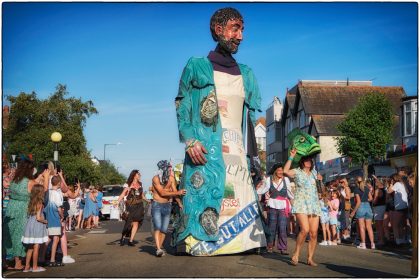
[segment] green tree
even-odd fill
[[[356,107],[349,111],[344,120],[337,127],[342,136],[336,137],[338,152],[345,156],[351,157],[354,163],[362,164],[365,178],[367,178],[369,159],[380,157],[386,153],[386,145],[392,142],[392,132],[395,125],[392,106],[389,100],[382,93],[370,93],[360,98],[359,102]]]
[[[62,167],[68,180],[72,182],[74,177],[78,177],[82,181],[94,183],[101,181],[101,174],[100,169],[95,166],[86,147],[86,141],[83,131],[88,117],[98,113],[92,101],[82,101],[81,98],[67,97],[68,93],[65,85],[59,84],[54,92],[46,99],[42,100],[38,98],[35,92],[28,94],[23,92],[16,96],[8,96],[7,99],[11,102],[8,128],[4,130],[3,134],[6,145],[6,154],[32,154],[35,163],[38,164],[46,160],[52,160],[54,147],[50,137],[53,132],[58,131],[63,135],[62,140],[59,144],[59,160]]]
[[[103,185],[110,184],[121,184],[125,183],[126,179],[123,175],[120,174],[115,166],[111,162],[107,161],[101,161],[99,166],[98,167],[100,175],[100,179],[99,184]]]

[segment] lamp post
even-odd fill
[[[115,144],[114,143],[110,144],[104,144],[104,154],[103,161],[107,160],[106,159],[106,147],[109,146],[116,146],[121,144],[123,143],[119,142]]]
[[[13,162],[12,165],[15,169],[16,168],[16,164],[15,159],[16,161],[16,155],[14,154],[10,156],[12,157],[12,161]]]
[[[53,141],[54,145],[54,163],[55,167],[57,167],[58,157],[58,144],[62,139],[62,135],[58,132],[53,132],[51,135],[51,140]]]

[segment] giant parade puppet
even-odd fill
[[[256,145],[253,130],[255,122],[255,112],[260,110],[261,97],[255,77],[251,69],[247,66],[236,62],[232,55],[236,53],[242,40],[243,19],[240,13],[232,8],[224,8],[215,12],[211,19],[210,28],[213,39],[218,43],[214,51],[211,51],[207,57],[194,57],[190,58],[182,73],[178,94],[175,100],[180,139],[185,145],[186,150],[182,177],[180,187],[187,190],[183,200],[184,208],[175,231],[175,237],[178,251],[197,256],[206,256],[236,253],[267,246],[257,198],[250,174],[250,166],[258,166],[255,149]]]

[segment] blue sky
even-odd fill
[[[283,99],[287,88],[293,87],[300,79],[341,80],[372,80],[375,86],[403,86],[408,95],[417,95],[418,73],[417,40],[418,32],[417,3],[126,3],[3,3],[3,61],[3,103],[6,95],[35,91],[41,99],[48,97],[59,83],[66,84],[71,96],[93,101],[99,113],[88,120],[85,129],[88,151],[102,160],[104,144],[122,142],[119,146],[107,146],[106,155],[126,176],[133,168],[141,169],[146,186],[150,185],[158,160],[171,158],[175,164],[183,159],[183,145],[179,144],[175,110],[173,100],[177,93],[179,80],[184,65],[191,56],[206,56],[215,46],[209,31],[210,17],[216,9],[228,6],[236,7],[244,17],[245,24],[244,39],[235,58],[253,69],[259,83],[264,112],[275,95]]]

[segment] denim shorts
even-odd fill
[[[332,225],[337,225],[337,221],[338,223],[337,218],[338,217],[329,217],[329,224]]]
[[[369,202],[361,202],[361,203],[356,213],[356,218],[359,219],[365,219],[372,220],[373,216],[372,210],[370,205]]]
[[[328,214],[325,215],[324,212],[321,216],[321,224],[328,224],[330,220],[330,218]]]
[[[152,203],[151,215],[152,213],[152,218],[154,229],[156,232],[158,230],[163,233],[166,233],[169,225],[171,211],[172,207],[172,203],[170,202],[165,203],[161,203],[154,201]]]

